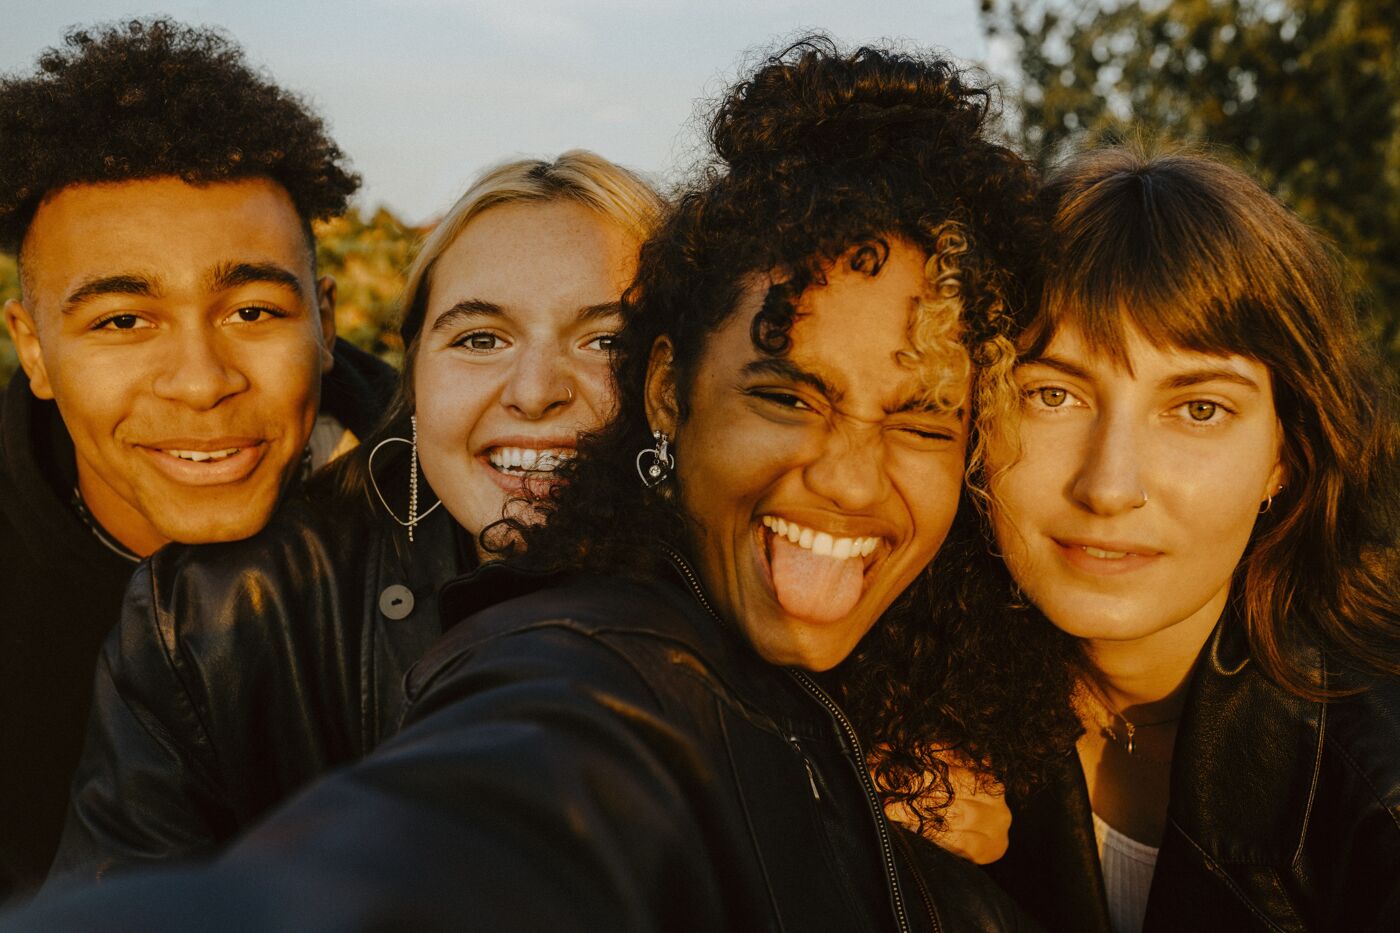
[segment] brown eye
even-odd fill
[[[1066,389],[1055,387],[1043,387],[1037,390],[1041,403],[1049,408],[1060,407],[1067,399],[1068,395]]]
[[[1197,401],[1188,403],[1187,408],[1189,415],[1193,421],[1208,421],[1212,419],[1216,413],[1219,407],[1216,403],[1205,401]]]

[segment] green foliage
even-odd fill
[[[425,231],[408,227],[383,208],[365,220],[355,208],[342,216],[316,225],[319,274],[333,276],[337,283],[336,327],[340,336],[398,366],[402,360],[403,346],[397,330],[399,313],[397,302],[414,247]]]
[[[340,336],[398,366],[401,361],[402,345],[397,332],[397,300],[413,248],[424,231],[406,226],[383,208],[366,220],[354,208],[344,216],[316,225],[319,274],[333,276],[337,283],[336,327]],[[14,257],[0,253],[0,302],[21,296]],[[18,365],[7,329],[0,327],[0,386],[5,383]]]
[[[1339,246],[1360,285],[1374,332],[1393,361],[1400,362],[1400,50],[1400,3],[1365,0],[1158,0],[1141,3],[1081,0],[981,0],[983,25],[994,41],[1008,43],[1018,62],[1020,85],[1007,97],[1018,117],[1017,143],[1043,166],[1085,143],[1161,137],[1225,148],[1244,158],[1255,177]]]

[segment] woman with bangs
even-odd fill
[[[1205,156],[1110,149],[1072,159],[1047,186],[1052,247],[1040,315],[1021,337],[1016,377],[1023,404],[989,452],[993,522],[1008,568],[1028,601],[1083,648],[1076,707],[1085,728],[1072,765],[1050,789],[1014,802],[1009,854],[994,869],[999,880],[1049,929],[1085,931],[1396,930],[1400,924],[1400,624],[1395,593],[1397,441],[1392,389],[1362,337],[1338,266],[1304,224],[1239,171]]]

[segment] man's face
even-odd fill
[[[198,543],[242,539],[262,529],[298,466],[319,405],[319,376],[331,366],[333,282],[314,282],[309,246],[287,191],[267,179],[253,179],[196,186],[169,177],[111,184],[71,186],[46,197],[32,221],[22,249],[25,300],[6,304],[6,320],[35,395],[55,400],[75,446],[79,487],[89,510],[106,529],[140,555],[171,541]]]

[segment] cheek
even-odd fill
[[[472,434],[489,407],[490,381],[467,366],[453,367],[440,360],[431,361],[417,367],[414,377],[415,411],[421,460],[428,461],[449,460],[438,466],[460,469],[460,462],[470,456]]]
[[[921,472],[917,480],[901,482],[901,488],[909,490],[905,500],[910,503],[914,524],[914,538],[917,547],[931,559],[941,545],[956,515],[964,479],[964,459],[960,456],[950,454]]]
[[[579,425],[579,430],[590,430],[595,429],[612,419],[616,411],[616,395],[610,367],[606,364],[596,365],[589,364],[578,368],[574,376],[578,399],[593,416]]]

